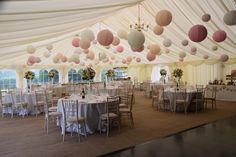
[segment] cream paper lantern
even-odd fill
[[[35,61],[36,63],[40,63],[41,61],[42,60],[38,57],[35,57]]]
[[[223,20],[225,24],[231,26],[236,25],[236,10],[233,10],[229,11],[224,15]]]
[[[143,45],[145,41],[145,37],[143,33],[136,30],[131,30],[131,31],[128,35],[128,42],[130,46],[134,48],[138,48],[142,46]]]
[[[35,53],[36,49],[34,46],[30,45],[28,46],[27,47],[27,53],[31,54]]]
[[[91,43],[95,38],[95,36],[92,30],[88,29],[83,30],[80,34],[80,38],[83,39],[88,39]]]
[[[214,51],[217,51],[218,49],[219,48],[215,45],[213,45],[211,49]]]
[[[83,49],[88,49],[90,46],[90,40],[86,39],[88,38],[84,38],[80,40],[80,44],[79,47]]]
[[[62,56],[61,59],[61,60],[63,63],[67,62],[67,57],[66,56]]]
[[[128,56],[126,59],[127,62],[131,62],[132,61],[132,57]]]
[[[184,58],[179,58],[179,62],[184,62]]]
[[[122,59],[122,63],[125,64],[126,64],[127,60],[126,62],[126,59]]]
[[[123,39],[127,39],[128,35],[128,34],[125,30],[121,29],[119,30],[118,30],[117,34],[119,38]]]
[[[150,53],[152,53],[156,55],[158,55],[160,53],[160,49],[161,50],[159,45],[157,44],[151,44],[150,46],[149,44],[149,49]]]
[[[167,54],[171,52],[170,51],[169,49],[165,49],[165,53]]]
[[[190,51],[191,56],[192,55],[195,55],[197,52],[197,48],[196,47],[192,47]]]
[[[60,58],[58,56],[54,56],[53,59],[53,63],[55,63],[55,64],[59,62]]]
[[[103,59],[107,58],[107,56],[104,52],[100,52],[98,57],[100,61],[105,60]]]
[[[94,60],[95,56],[94,52],[90,50],[87,55],[86,57],[87,59]]]

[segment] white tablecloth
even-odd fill
[[[36,103],[35,93],[33,92],[29,92],[31,93],[25,92],[27,93],[23,93],[22,96],[22,100],[27,103],[28,103],[27,110],[14,111],[14,113],[16,113],[20,115],[25,114],[27,113],[32,114],[34,115],[35,113],[34,106]],[[11,94],[6,94],[4,97],[4,102],[12,102],[12,99]],[[43,107],[42,109],[38,112],[43,112]]]
[[[231,101],[236,102],[236,86],[228,85],[207,85],[207,88],[212,89],[214,88],[212,87],[216,87],[216,100]],[[211,95],[211,91],[210,91],[205,94],[210,96]]]
[[[166,95],[170,102],[171,111],[179,111],[179,109],[176,109],[176,104],[175,90],[172,88],[165,90],[166,91]],[[190,105],[191,102],[196,95],[197,93],[197,91],[193,89],[187,89],[186,104],[186,108],[188,109]],[[184,94],[184,93],[181,92],[177,92],[176,95],[177,93],[179,97],[180,96]]]
[[[87,133],[92,134],[97,130],[99,129],[99,118],[101,114],[105,112],[105,103],[108,95],[97,96],[95,95],[86,95],[85,99],[82,99],[81,96],[77,95],[73,95],[68,99],[73,99],[73,100],[77,99],[79,102],[79,108],[78,115],[86,118],[86,125]],[[62,100],[64,99],[60,99],[58,100],[57,111],[62,113],[63,115],[63,111]],[[62,127],[64,123],[64,121],[63,116],[62,118],[61,116],[60,123]],[[77,127],[75,125],[73,128],[73,132],[76,131],[77,131]],[[69,127],[68,127],[67,131],[71,131]],[[64,131],[63,129],[62,132]]]

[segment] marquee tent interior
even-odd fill
[[[222,79],[225,81],[225,75],[230,73],[235,67],[236,59],[236,42],[235,11],[236,5],[235,0],[219,0],[215,1],[205,0],[183,0],[179,1],[175,0],[101,0],[97,1],[87,0],[64,0],[30,1],[17,0],[15,1],[0,1],[0,63],[1,69],[16,69],[18,86],[22,86],[24,80],[21,78],[28,69],[44,69],[50,67],[54,67],[58,69],[61,75],[60,80],[61,84],[69,81],[66,75],[71,68],[83,68],[87,66],[92,66],[96,69],[97,75],[95,79],[99,82],[101,69],[108,69],[112,67],[123,66],[128,66],[128,75],[132,78],[136,77],[141,82],[150,79],[154,82],[158,80],[158,71],[163,67],[172,72],[177,66],[184,70],[183,81],[188,81],[188,84],[193,85],[197,83],[203,84],[207,84],[209,80]],[[133,51],[129,43],[129,33],[134,30],[134,26],[138,21],[139,13],[141,24],[143,23],[145,28],[141,31],[145,38],[144,44],[139,45],[138,52]],[[119,42],[105,46],[101,45],[97,39],[98,33],[107,28]],[[83,41],[82,36],[90,36],[91,42]],[[204,28],[197,28],[191,33],[191,28],[196,25],[200,25]],[[31,63],[32,56],[37,58],[37,63]],[[164,10],[168,10],[159,17],[156,15]],[[152,44],[154,45],[154,53],[150,53]],[[102,35],[101,40],[106,40],[106,35]],[[78,46],[76,42],[75,38],[81,41]],[[138,43],[139,41],[134,38],[130,40]],[[231,15],[224,18],[231,10]],[[160,51],[155,49],[160,47]],[[129,25],[133,26],[132,30]],[[167,13],[171,13],[172,17]],[[72,45],[73,40],[75,45]]]

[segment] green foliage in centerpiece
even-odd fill
[[[114,77],[115,75],[114,70],[113,69],[109,69],[106,74],[108,78],[109,77]]]
[[[161,77],[162,76],[166,76],[167,72],[165,69],[161,69],[160,72]]]
[[[49,78],[54,78],[56,74],[55,71],[54,72],[53,70],[49,72],[48,75]]]
[[[93,80],[93,78],[94,78],[96,73],[95,70],[89,67],[85,69],[82,71],[82,79],[85,80]]]
[[[24,78],[28,80],[33,80],[35,77],[35,73],[31,71],[26,71],[28,72],[25,72]]]
[[[183,74],[183,70],[178,68],[176,69],[174,69],[173,74],[174,77],[177,78],[181,78]]]

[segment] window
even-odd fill
[[[68,73],[68,81],[71,82],[80,82],[82,79],[82,70],[81,68],[78,72],[74,69],[71,69]]]
[[[35,77],[32,81],[33,84],[44,84],[50,82],[50,80],[48,76],[49,71],[54,71],[56,75],[55,76],[53,80],[54,85],[55,83],[59,83],[59,73],[56,69],[48,70],[32,69],[31,71],[35,73]]]
[[[117,68],[113,68],[115,75],[115,79],[124,79],[128,78],[128,68],[126,67],[115,67]]]
[[[101,81],[106,81],[107,77],[106,74],[108,70],[104,69],[101,71]]]
[[[0,70],[0,87],[2,91],[7,91],[8,89],[12,89],[16,88],[16,72],[12,70]]]

